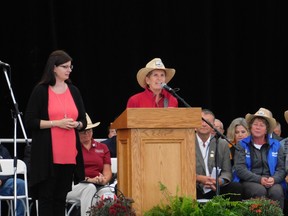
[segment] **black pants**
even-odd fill
[[[241,183],[234,182],[230,182],[230,183],[224,186],[219,188],[219,195],[223,195],[227,194],[228,195],[223,197],[231,198],[229,199],[232,201],[241,201],[242,199],[242,187]],[[202,190],[199,188],[197,188],[197,199],[212,199],[215,195],[216,197],[216,193],[215,191],[211,191],[205,194],[203,194]]]
[[[38,188],[39,196],[38,203],[39,201],[39,216],[65,216],[66,197],[68,192],[72,189],[72,185],[73,173],[75,165],[66,165],[54,164],[54,176],[40,183]]]

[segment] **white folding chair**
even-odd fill
[[[33,198],[29,197],[30,204],[29,207],[30,215],[33,210],[33,207],[35,204],[36,216],[39,216],[39,213],[38,200],[33,200],[31,199]]]
[[[80,200],[73,200],[69,199],[71,200],[66,200],[66,205],[67,205],[65,209],[65,216],[70,216],[71,212],[72,214],[73,209],[77,207],[80,208],[81,202],[80,204]],[[67,206],[70,204],[70,207]]]
[[[116,177],[112,183],[110,181],[110,185],[113,189],[113,187],[115,188],[117,184],[117,158],[111,158],[111,164],[112,174],[116,175]],[[116,191],[113,192],[117,193]]]
[[[78,207],[79,209],[81,205],[80,200],[74,199],[76,200],[72,199],[66,199],[65,215],[66,216],[70,216],[71,212],[72,214],[73,209]],[[74,180],[72,183],[72,188],[74,184]]]
[[[111,158],[111,165],[112,173],[117,173],[117,158]]]
[[[15,168],[14,165],[14,159],[0,159],[0,175],[2,176],[13,175],[14,177],[15,171],[17,175],[21,173],[24,177],[25,187],[25,195],[16,195],[16,199],[21,199],[25,207],[25,211],[27,216],[30,216],[28,190],[28,189],[27,168],[25,162],[19,159],[17,159],[17,164]],[[0,195],[0,203],[3,199],[7,202],[8,206],[8,215],[10,215],[14,216],[14,202],[15,196],[4,196]]]
[[[67,198],[66,203],[66,210],[65,214],[66,216],[70,216],[70,215],[72,212],[74,208],[79,207],[80,207],[81,203],[80,204],[80,200],[72,199],[74,200],[68,200]],[[111,165],[112,173],[117,173],[117,158],[111,158]],[[114,194],[115,193],[114,188],[117,183],[117,178],[113,183],[112,185],[111,183],[111,190]],[[69,208],[68,206],[69,204]]]

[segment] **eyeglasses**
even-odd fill
[[[65,69],[71,68],[69,69],[73,70],[73,65],[68,66],[70,65],[60,65],[57,67],[61,67]]]
[[[92,133],[92,129],[87,129],[89,130],[80,131],[79,134],[88,134]]]

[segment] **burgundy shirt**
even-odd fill
[[[105,144],[98,142],[93,139],[92,142],[92,146],[89,151],[82,145],[82,151],[83,155],[85,172],[85,176],[88,177],[93,178],[99,175],[99,173],[103,173],[103,168],[104,164],[110,164],[111,166],[111,160],[110,153],[108,148]]]

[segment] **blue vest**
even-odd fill
[[[281,146],[280,142],[275,142],[275,140],[269,137],[268,138],[268,142],[270,146],[269,151],[267,157],[268,164],[270,173],[270,176],[273,176],[276,170],[278,161],[278,153],[279,149]],[[240,141],[240,145],[245,149],[245,157],[246,165],[248,170],[251,170],[251,156],[250,151],[249,144],[251,141],[251,136],[248,136]],[[238,182],[241,180],[240,179],[237,175],[236,170],[234,170],[233,173],[233,180],[234,182]],[[286,192],[286,184],[285,179],[281,184],[284,189],[284,192]]]

